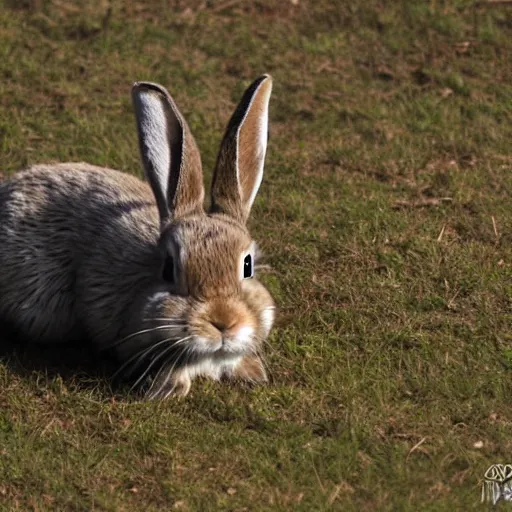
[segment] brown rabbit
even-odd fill
[[[36,165],[18,173],[0,186],[0,319],[14,326],[24,338],[39,342],[67,342],[71,340],[91,340],[99,350],[113,349],[120,363],[119,373],[135,379],[134,386],[145,385],[148,398],[187,394],[194,378],[201,375],[217,379],[223,376],[259,382],[267,379],[259,353],[274,321],[274,306],[271,296],[254,275],[256,247],[247,230],[246,221],[262,179],[267,142],[268,108],[272,82],[267,74],[257,79],[246,91],[228,125],[214,170],[209,211],[203,211],[204,190],[200,154],[187,124],[167,91],[157,84],[135,83],[132,90],[143,166],[148,183],[120,171],[79,163]]]

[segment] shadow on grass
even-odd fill
[[[18,336],[14,330],[2,324],[0,328],[0,358],[10,371],[22,377],[28,377],[36,373],[44,374],[49,380],[60,376],[65,383],[72,383],[81,388],[104,388],[106,393],[113,395],[114,390],[106,391],[113,386],[112,378],[119,365],[111,355],[106,353],[100,353],[92,346],[86,342],[43,344],[30,343]],[[116,384],[115,388],[120,387]]]

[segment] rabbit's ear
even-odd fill
[[[203,209],[204,190],[200,154],[186,122],[171,97],[165,89],[157,84],[138,82],[133,85],[132,96],[136,118],[141,156],[146,176],[151,186],[156,199],[162,228],[171,220]]]
[[[253,82],[244,94],[238,106],[230,120],[223,139],[214,172],[211,191],[212,198],[211,211],[225,213],[242,222],[246,221],[257,192],[262,181],[268,134],[268,108],[272,85],[272,78],[268,75],[264,75]]]

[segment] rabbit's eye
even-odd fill
[[[164,266],[163,273],[163,279],[168,282],[170,283],[174,283],[174,262],[172,256],[168,255],[167,255]]]
[[[243,275],[244,279],[252,278],[254,274],[253,262],[251,254],[247,254],[244,259],[243,268]]]

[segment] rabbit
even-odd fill
[[[148,399],[187,395],[195,377],[240,379],[258,383],[268,381],[261,354],[274,320],[275,306],[271,295],[254,274],[258,250],[245,225],[262,179],[268,136],[268,111],[273,79],[265,74],[250,84],[231,118],[223,138],[213,174],[209,209],[205,212],[202,168],[199,150],[187,124],[167,90],[156,83],[134,82],[132,93],[140,151],[146,182],[121,171],[80,163],[33,165],[0,184],[0,321],[15,328],[22,338],[41,343],[89,342],[100,351],[112,351],[118,363],[117,375],[129,379]]]

